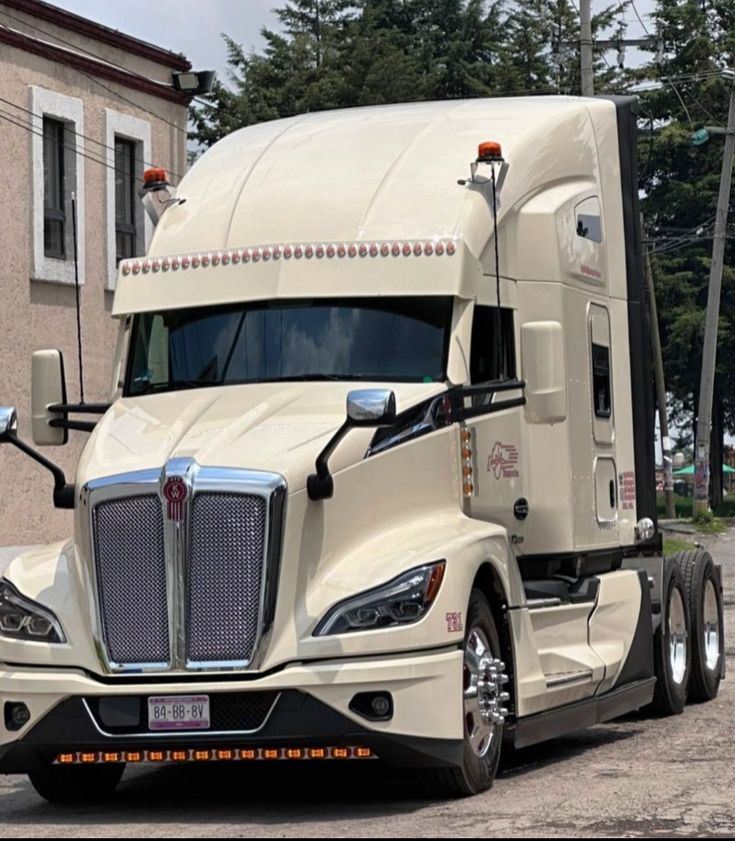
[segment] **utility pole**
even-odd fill
[[[591,18],[591,0],[580,0],[580,47],[581,69],[581,96],[590,97],[594,95],[593,60]]]
[[[673,467],[671,444],[669,436],[663,362],[661,349],[655,290],[651,265],[650,251],[646,248],[645,261],[645,273],[648,295],[651,326],[651,340],[654,359],[654,375],[656,388],[662,449],[662,458],[666,513],[667,519],[675,519],[676,515],[674,494]]]
[[[725,134],[725,144],[715,224],[711,266],[708,291],[696,436],[693,513],[695,517],[707,513],[709,509],[710,455],[710,444],[713,396],[721,289],[727,222],[735,147],[735,73],[728,71],[724,76],[731,81],[731,89],[727,130],[716,132]]]

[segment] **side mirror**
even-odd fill
[[[396,404],[394,391],[387,389],[361,389],[348,392],[347,399],[347,419],[332,437],[316,459],[316,472],[307,478],[307,489],[310,499],[315,501],[330,498],[333,494],[333,480],[328,467],[328,460],[338,444],[352,427],[375,427],[388,426],[394,423],[396,415]]]
[[[15,407],[4,406],[0,406],[0,443],[5,441],[16,433],[17,429],[17,416]]]
[[[567,416],[566,372],[564,351],[563,330],[561,323],[554,321],[540,321],[523,324],[521,328],[521,345],[523,378],[526,384],[525,392],[526,402],[525,412],[527,420],[532,423],[554,423],[564,421]]]
[[[34,443],[41,446],[58,446],[66,444],[68,440],[68,429],[50,426],[50,421],[64,419],[64,413],[51,411],[49,407],[67,403],[63,356],[60,350],[50,349],[35,352],[32,357],[32,435]]]
[[[350,391],[347,396],[347,417],[351,426],[374,427],[389,425],[395,422],[396,412],[396,405],[394,392],[387,389],[363,389]]]

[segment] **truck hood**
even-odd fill
[[[203,466],[226,467],[277,472],[284,476],[292,492],[304,488],[307,476],[314,470],[315,458],[334,431],[344,422],[347,393],[354,388],[386,388],[386,383],[313,382],[269,383],[187,390],[118,400],[99,422],[86,447],[79,464],[77,482],[79,486],[91,480],[138,470],[160,468],[171,458],[191,458]],[[330,460],[330,467],[334,473],[362,459],[374,433],[373,429],[355,429],[350,432]],[[446,389],[442,383],[415,384],[393,383],[398,411],[402,411]]]

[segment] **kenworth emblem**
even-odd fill
[[[183,478],[176,476],[167,479],[163,487],[163,495],[167,502],[167,518],[171,521],[180,521],[183,519],[184,503],[188,494],[187,486]]]

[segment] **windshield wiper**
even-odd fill
[[[171,390],[176,390],[191,389],[206,386],[215,386],[223,384],[215,380],[204,380],[193,379],[189,380],[175,380],[155,383],[149,382],[144,382],[138,386],[134,396],[156,392]]]

